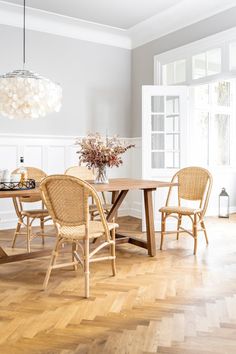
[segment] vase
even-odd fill
[[[107,166],[105,165],[97,168],[97,172],[95,180],[96,185],[97,184],[105,184],[109,183],[107,175]]]

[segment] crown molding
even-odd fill
[[[131,39],[132,45],[132,49],[139,47],[147,43],[162,37],[166,35],[203,20],[236,6],[235,0],[200,0],[196,1],[180,0],[179,3],[156,15],[132,27],[127,31]]]
[[[127,49],[131,49],[131,41],[125,30],[82,20],[49,12],[33,8],[27,7],[27,29],[30,30],[48,33],[71,38],[122,48]],[[22,28],[22,6],[10,3],[4,1],[0,1],[0,24]]]
[[[180,0],[177,5],[173,6],[146,20],[134,26],[127,30],[78,19],[29,7],[27,7],[27,29],[35,31],[43,32],[71,38],[117,47],[127,49],[133,49],[185,27],[215,15],[236,6],[235,0],[200,0],[196,1]],[[0,24],[22,28],[22,6],[0,0]]]

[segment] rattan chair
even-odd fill
[[[83,268],[85,279],[85,297],[89,297],[89,264],[92,262],[107,260],[111,260],[113,276],[116,274],[115,259],[115,228],[119,226],[114,223],[107,223],[104,212],[102,208],[101,202],[95,190],[90,184],[85,181],[72,176],[58,175],[47,176],[41,183],[40,187],[44,201],[57,229],[57,240],[52,255],[49,267],[47,271],[43,287],[47,288],[48,283],[52,269],[66,267],[72,265],[76,268],[79,263]],[[68,263],[55,264],[59,249],[61,245],[69,242],[72,246],[72,262]],[[93,197],[100,217],[100,221],[90,220],[89,211],[89,197]],[[110,248],[110,255],[98,257],[96,257],[98,251],[102,250],[105,246]],[[90,241],[95,238],[100,238],[101,241],[97,247],[90,251],[91,246]]]
[[[178,182],[178,206],[173,206],[169,205],[172,190],[176,187],[171,186],[169,190],[165,207],[161,207],[160,211],[162,216],[161,227],[161,238],[160,249],[162,250],[165,233],[172,233],[171,231],[166,232],[166,219],[169,217],[173,217],[177,219],[177,239],[179,239],[179,234],[182,232],[186,232],[192,236],[194,240],[194,255],[196,254],[197,248],[198,231],[203,231],[205,236],[206,242],[208,245],[208,239],[204,219],[208,204],[212,185],[212,177],[209,171],[203,168],[197,167],[188,167],[180,170],[172,177],[172,182]],[[190,218],[192,225],[192,230],[187,230],[181,226],[183,216]],[[184,201],[191,201],[195,203],[194,207],[183,206]]]
[[[27,251],[30,252],[30,244],[32,239],[37,236],[42,236],[42,242],[44,245],[44,239],[45,233],[44,226],[45,222],[51,219],[49,216],[48,212],[45,208],[41,198],[39,197],[31,196],[28,197],[13,198],[13,202],[16,213],[18,220],[16,229],[13,238],[12,244],[12,248],[14,248],[16,241],[18,235],[21,234],[26,235],[27,247]],[[40,182],[42,179],[46,177],[46,173],[38,168],[32,167],[26,167],[28,178],[34,179],[36,182]],[[26,210],[24,208],[24,204],[40,202],[42,202],[42,206],[40,209]],[[32,225],[35,220],[40,220],[40,226],[41,232],[36,234],[32,234]],[[22,232],[21,229],[22,225],[26,227],[26,232]],[[20,172],[18,168],[11,173],[15,174]]]
[[[68,175],[76,177],[87,181],[96,179],[95,178],[95,176],[92,170],[87,168],[86,166],[72,166],[65,171],[65,174]],[[101,192],[102,200],[102,206],[105,213],[107,215],[112,207],[112,204],[109,204],[107,200],[105,192]],[[99,215],[96,205],[92,200],[92,204],[89,205],[89,209],[91,217],[92,220]]]

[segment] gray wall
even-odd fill
[[[27,54],[28,68],[42,75],[60,83],[63,89],[63,104],[60,113],[54,113],[34,121],[27,122],[12,120],[0,116],[0,133],[69,135],[76,136],[98,131],[105,135],[107,129],[108,134],[118,134],[122,136],[130,136],[130,105],[131,83],[131,54],[129,50],[48,34],[28,30],[27,37]],[[0,73],[2,74],[22,67],[22,31],[18,28],[0,25],[0,41],[1,45],[0,62]]]
[[[132,53],[132,117],[131,136],[136,137],[141,136],[141,91],[142,85],[152,85],[154,80],[154,63],[153,56],[192,42],[236,26],[236,7],[224,12],[172,33],[166,36],[146,44],[133,50]]]

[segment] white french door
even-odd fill
[[[142,177],[145,179],[166,180],[170,180],[175,172],[186,164],[187,156],[187,152],[188,122],[187,118],[188,108],[188,87],[184,86],[143,86],[142,91]],[[167,191],[166,189],[160,189],[155,192],[154,204],[155,226],[156,230],[160,229],[160,223],[158,209],[164,205]]]

